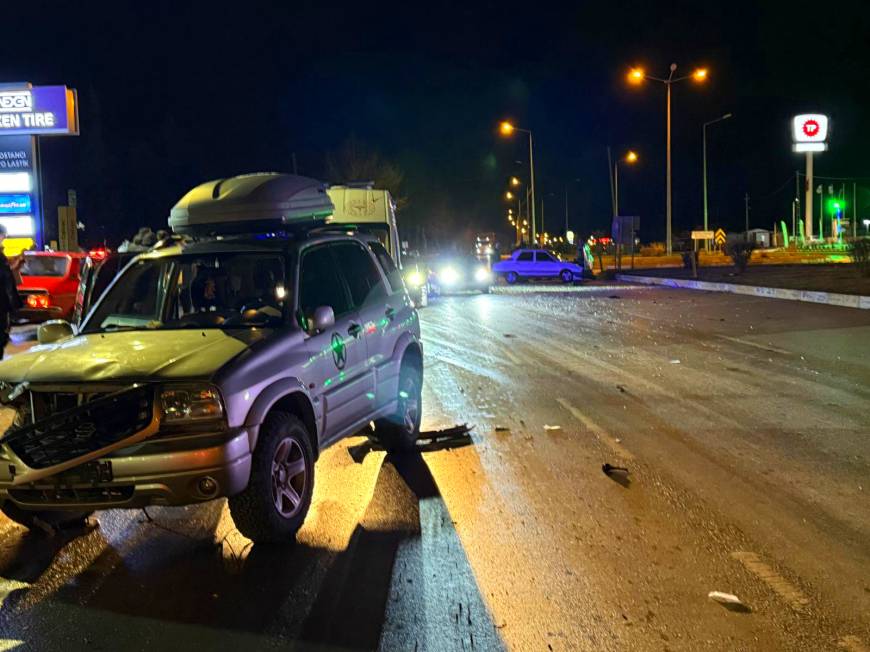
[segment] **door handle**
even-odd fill
[[[385,316],[391,321],[393,320],[396,314],[396,310],[395,309],[391,307],[387,307],[385,311]]]
[[[348,329],[348,334],[355,338],[359,337],[359,336],[362,331],[362,327],[361,324],[351,323]]]

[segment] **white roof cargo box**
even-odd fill
[[[339,185],[328,187],[327,192],[335,207],[334,215],[327,221],[341,223],[393,223],[395,219],[395,205],[389,191],[381,189],[362,188]]]
[[[332,202],[326,192],[325,184],[312,178],[276,173],[257,173],[210,181],[197,186],[184,195],[170,211],[169,228],[180,234],[201,235],[260,232],[324,219],[334,211]]]

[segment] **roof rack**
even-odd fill
[[[210,181],[197,186],[184,195],[172,209],[169,218],[169,225],[174,232],[184,235],[203,236],[254,234],[313,228],[325,224],[326,218],[334,212],[334,207],[327,193],[325,184],[312,178],[278,173],[255,173]]]

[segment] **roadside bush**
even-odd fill
[[[732,258],[735,268],[736,273],[741,274],[746,270],[753,251],[756,247],[755,243],[741,240],[734,240],[725,243],[725,254]]]
[[[854,265],[862,276],[870,277],[870,238],[854,239],[849,245],[850,252]]]
[[[650,243],[649,245],[641,246],[639,250],[639,256],[659,256],[664,255],[665,251],[664,243]]]

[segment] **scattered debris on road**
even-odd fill
[[[627,392],[627,389],[622,385],[616,385],[617,388],[620,392],[625,393]]]
[[[672,359],[671,361],[670,359],[670,364],[681,364],[681,361],[678,359]]]
[[[712,591],[708,594],[708,598],[720,604],[731,611],[744,612],[749,612],[752,610],[749,607],[741,602],[738,597],[732,594],[716,591]]]
[[[506,338],[514,338],[517,336],[515,335],[510,333],[506,333],[502,335]]]
[[[624,467],[615,466],[605,462],[602,466],[602,470],[606,475],[610,475],[613,473],[622,473],[627,475],[630,471]]]
[[[545,424],[544,426],[544,430],[547,431],[557,431],[561,430],[561,426],[557,425],[551,425]]]
[[[506,426],[497,425],[493,428],[495,432],[509,432],[510,428]]]

